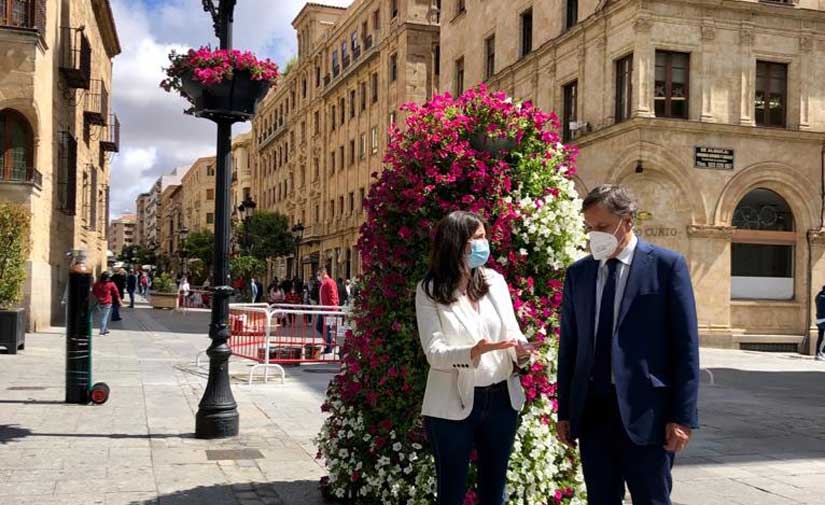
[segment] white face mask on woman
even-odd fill
[[[594,259],[600,261],[609,258],[616,250],[618,248],[619,242],[615,235],[621,226],[622,222],[620,221],[613,233],[594,231],[589,232],[590,249]]]

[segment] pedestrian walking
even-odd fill
[[[149,276],[144,272],[140,272],[140,281],[141,295],[145,297],[148,295],[149,283]]]
[[[259,303],[260,299],[261,291],[259,287],[261,285],[256,281],[255,277],[250,277],[250,283],[249,287],[251,295],[250,298],[251,303]]]
[[[134,303],[135,291],[137,290],[139,281],[139,271],[136,267],[132,272],[127,278],[126,288],[129,295],[130,301],[129,308],[134,308]]]
[[[478,501],[486,505],[504,505],[507,468],[518,423],[518,413],[525,403],[525,395],[514,367],[529,365],[532,348],[518,327],[508,286],[502,275],[483,266],[489,258],[490,251],[484,223],[476,214],[458,211],[449,214],[437,224],[431,248],[428,270],[417,288],[415,301],[417,324],[422,347],[430,367],[421,411],[424,418],[424,427],[435,458],[438,505],[462,505],[465,501],[467,476],[471,452],[477,451]]]
[[[624,498],[626,484],[634,504],[669,505],[672,486],[671,470],[676,454],[686,447],[698,422],[697,406],[699,375],[698,325],[693,290],[686,261],[682,255],[637,239],[633,227],[638,206],[631,194],[619,185],[601,185],[590,191],[583,203],[584,218],[589,234],[591,255],[573,264],[567,271],[563,293],[558,371],[558,438],[570,447],[579,447],[589,504],[598,505],[621,505]]]
[[[126,272],[123,268],[119,268],[111,277],[112,282],[116,285],[119,293],[119,300],[125,300],[125,291],[127,280]],[[122,320],[120,313],[120,303],[113,303],[111,321],[118,321]]]
[[[186,276],[182,274],[178,287],[178,306],[182,308],[186,306],[186,300],[189,294],[190,290],[190,285]]]
[[[823,338],[825,334],[825,286],[823,286],[821,291],[815,296],[816,318],[816,323],[818,330],[818,337],[816,345],[816,352],[815,359],[819,361],[825,361],[825,339]]]
[[[337,286],[334,280],[328,274],[326,268],[322,267],[319,271],[316,279],[319,285],[320,306],[339,306],[339,298]],[[333,339],[331,327],[325,323],[326,316],[318,315],[316,323],[316,329],[320,335],[324,337],[326,345],[323,353],[329,353],[333,352]],[[327,310],[325,307],[321,310]]]
[[[100,274],[98,281],[93,285],[92,294],[96,300],[98,309],[100,313],[100,335],[107,335],[109,332],[109,322],[112,311],[112,307],[120,304],[119,290],[112,280],[109,272],[105,271]]]
[[[340,305],[346,305],[348,302],[348,294],[342,277],[338,277],[336,282],[337,290],[339,297],[340,301]]]

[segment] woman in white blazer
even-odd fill
[[[483,267],[489,257],[489,246],[483,221],[471,212],[454,211],[437,224],[428,270],[416,293],[416,311],[419,334],[424,353],[430,366],[422,408],[426,433],[434,454],[437,474],[437,504],[442,505],[461,505],[464,501],[470,456],[473,449],[477,450],[478,492],[481,505],[503,505],[505,501],[506,472],[517,425],[518,414],[524,403],[524,395],[516,369],[529,363],[531,348],[519,328],[506,281],[499,273]]]

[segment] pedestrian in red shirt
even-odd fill
[[[111,279],[109,272],[104,271],[100,275],[99,280],[93,285],[92,294],[97,301],[98,307],[101,313],[100,318],[100,335],[107,335],[109,332],[108,326],[113,304],[121,305],[121,300],[118,288]]]
[[[339,297],[336,283],[328,274],[326,268],[321,268],[318,273],[318,279],[321,284],[319,297],[320,299],[321,310],[327,310],[325,306],[333,306],[337,307],[339,304]],[[332,330],[330,326],[324,323],[325,316],[319,315],[316,324],[316,328],[319,334],[325,337],[326,347],[323,353],[331,353],[333,350],[333,343]],[[326,326],[326,332],[323,331]]]

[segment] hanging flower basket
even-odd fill
[[[206,46],[196,50],[192,49],[185,56],[172,51],[169,56],[171,64],[166,70],[167,79],[161,82],[161,87],[168,92],[175,90],[192,104],[191,114],[204,117],[229,117],[239,120],[247,120],[254,115],[257,103],[275,84],[279,74],[276,64],[270,60],[258,60],[252,53],[233,50],[212,50]]]

